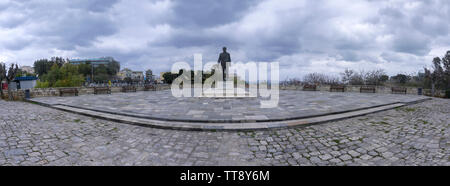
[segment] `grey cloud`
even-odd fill
[[[175,5],[173,11],[175,14],[175,18],[170,22],[176,27],[210,27],[235,21],[242,17],[247,12],[248,8],[254,5],[260,1],[254,0],[231,0],[219,1],[203,0],[189,1],[179,0],[175,1]]]
[[[394,19],[402,19],[404,16],[404,14],[399,10],[392,7],[384,7],[386,8],[381,8],[379,11],[379,13],[381,16],[385,16],[390,17]]]
[[[411,23],[412,27],[416,30],[418,30],[423,33],[432,36],[444,36],[448,34],[449,33],[450,25],[449,25],[447,20],[441,18],[450,16],[450,14],[448,14],[448,15],[440,17],[441,15],[431,15],[426,16],[420,15],[416,15],[411,19]]]
[[[23,24],[27,21],[27,18],[21,15],[10,15],[12,16],[5,17],[0,20],[0,27],[10,29],[14,28]]]
[[[53,47],[62,50],[72,50],[79,46],[85,47],[91,45],[99,37],[114,34],[118,29],[118,25],[115,25],[107,13],[100,13],[94,11],[105,11],[111,7],[116,1],[92,1],[88,0],[68,1],[36,1],[31,0],[27,1],[14,2],[8,10],[11,18],[6,21],[1,23],[0,27],[4,27],[15,28],[20,27],[19,29],[23,30],[22,34],[32,36],[35,38],[32,42],[37,46]],[[14,49],[18,49],[19,44],[9,45]]]
[[[119,1],[117,0],[71,0],[70,3],[70,7],[75,7],[82,10],[86,10],[94,12],[101,12],[105,11],[109,9],[115,4]]]
[[[12,36],[16,42],[0,42],[0,47],[17,54],[29,47],[43,47],[62,50],[72,55],[67,57],[83,57],[112,56],[122,62],[122,67],[129,67],[138,70],[151,67],[156,73],[169,70],[172,63],[183,60],[191,63],[193,53],[204,53],[204,61],[215,61],[222,46],[227,46],[232,54],[232,59],[239,61],[273,61],[280,60],[282,69],[291,73],[319,68],[317,61],[336,60],[337,64],[329,64],[330,69],[323,68],[324,72],[335,71],[342,64],[358,67],[360,63],[368,66],[378,64],[382,62],[400,64],[413,60],[418,69],[422,67],[421,61],[436,47],[450,47],[448,42],[450,26],[450,1],[442,0],[421,1],[415,9],[405,9],[407,1],[376,1],[342,2],[338,4],[333,1],[306,1],[302,8],[296,8],[300,1],[276,1],[272,6],[260,9],[262,5],[272,0],[257,1],[227,0],[223,1],[209,0],[188,1],[180,0],[157,1],[167,3],[152,9],[158,12],[157,16],[140,19],[132,16],[148,14],[133,14],[137,6],[143,6],[138,11],[145,11],[146,6],[140,3],[127,3],[123,0],[102,1],[98,0],[54,1],[18,1],[7,7],[0,3],[0,10],[6,10],[11,19],[5,21],[0,18],[0,27],[17,29],[29,37]],[[351,11],[345,7],[345,3],[358,4],[362,5]],[[273,13],[270,17],[258,16],[246,20],[249,16],[266,14],[265,10]],[[161,25],[167,26],[167,30],[152,29]],[[369,27],[367,28],[355,27],[356,24]],[[25,16],[12,16],[14,12]],[[135,45],[131,41],[144,41]],[[154,34],[162,37],[153,38]],[[153,30],[159,33],[149,33]]]
[[[28,46],[29,46],[31,40],[29,39],[22,38],[18,38],[12,41],[9,41],[4,43],[4,47],[9,49],[10,50],[16,51],[21,50]]]
[[[150,44],[152,45],[167,46],[173,46],[178,48],[198,46],[212,46],[229,45],[227,46],[234,45],[238,44],[229,37],[225,37],[220,35],[214,35],[207,32],[203,30],[199,30],[181,29],[183,30],[178,30],[169,38],[165,40],[160,40]]]
[[[431,40],[426,36],[419,33],[403,32],[403,33],[396,35],[396,36],[393,42],[393,48],[395,51],[409,53],[419,55],[424,55],[428,53],[430,49],[430,44]]]
[[[232,33],[236,30],[228,30],[229,35],[211,33],[207,29],[223,23],[239,23],[241,18],[246,16],[238,14],[237,18],[230,19],[233,15],[221,20],[216,13],[205,11],[187,15],[188,10],[193,10],[188,4],[181,9],[177,5],[174,10],[178,12],[174,19],[179,20],[171,23],[177,30],[174,35],[167,40],[156,43],[179,48],[196,46],[209,48],[213,47],[218,48],[223,44],[240,51],[245,51],[247,59],[257,61],[272,61],[282,57],[297,54],[313,54],[322,58],[333,55],[335,59],[354,62],[365,61],[376,63],[380,63],[379,55],[382,51],[391,49],[396,52],[405,53],[421,56],[426,55],[431,49],[433,38],[432,34],[448,35],[448,24],[448,20],[440,18],[438,22],[432,23],[424,19],[413,19],[421,16],[422,11],[428,11],[437,7],[430,8],[420,7],[421,11],[404,13],[401,4],[387,6],[385,2],[373,1],[373,8],[379,8],[378,14],[367,18],[364,23],[372,24],[376,28],[381,30],[373,35],[348,36],[338,32],[330,25],[330,21],[340,16],[343,13],[333,7],[320,6],[323,2],[307,1],[307,8],[300,11],[295,9],[278,12],[277,27],[273,28],[276,32],[270,35],[264,34],[264,30],[249,36],[240,36],[240,33]],[[384,46],[377,45],[375,38],[381,35],[391,35],[393,39]],[[214,10],[213,2],[196,8],[200,8],[209,7]],[[248,9],[248,13],[254,12],[254,6]],[[302,65],[309,65],[308,61],[302,61]]]
[[[450,27],[449,20],[445,18],[450,16],[450,1],[441,1],[431,0],[429,1],[416,1],[421,3],[416,6],[415,11],[408,11],[404,9],[403,4],[396,6],[381,9],[380,12],[379,24],[386,26],[386,33],[394,35],[391,46],[394,51],[408,53],[420,56],[426,55],[431,49],[432,42],[439,36],[448,36]]]
[[[84,13],[81,11],[71,11],[47,23],[46,27],[41,28],[38,30],[32,32],[32,34],[38,37],[43,37],[47,39],[54,44],[57,48],[65,50],[71,50],[78,46],[88,46],[94,42],[95,42],[97,37],[101,36],[105,36],[113,34],[118,30],[118,25],[114,25],[113,23],[107,16],[103,15]]]
[[[220,46],[225,45],[233,47],[233,46],[237,46],[240,41],[233,40],[231,33],[228,35],[218,35],[207,31],[207,29],[228,24],[237,21],[248,12],[251,7],[256,5],[260,1],[252,0],[248,1],[234,0],[221,1],[201,0],[196,1],[174,1],[174,5],[173,9],[174,15],[172,19],[168,21],[176,30],[172,36],[165,40],[161,40],[154,43],[155,45],[174,46],[179,48],[197,46],[199,47],[204,46]]]

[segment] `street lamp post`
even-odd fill
[[[94,81],[94,64],[91,62],[90,61],[91,67],[91,83],[95,82]]]
[[[93,81],[93,66],[91,62],[91,84]]]

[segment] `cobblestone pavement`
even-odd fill
[[[450,113],[450,100],[434,99],[423,103],[345,120],[304,127],[247,132],[203,132],[166,130],[142,127],[106,121],[64,112],[28,103],[0,101],[0,165],[441,165],[450,166],[450,152],[449,129]]]
[[[197,98],[187,97],[177,98],[172,95],[170,90],[156,91],[129,93],[116,93],[109,95],[84,95],[69,97],[47,97],[33,98],[32,100],[43,103],[50,104],[61,104],[102,111],[107,111],[117,113],[124,113],[135,116],[168,119],[174,119],[183,121],[188,120],[216,121],[231,120],[235,121],[252,120],[257,120],[262,121],[270,119],[276,119],[281,120],[296,117],[302,117],[333,112],[338,112],[387,104],[391,104],[397,102],[410,102],[420,100],[427,97],[415,95],[379,94],[345,92],[305,91],[296,91],[282,90],[279,94],[279,103],[277,108],[260,108],[260,104],[261,98],[249,98],[241,99],[237,98],[229,99],[203,98]]]

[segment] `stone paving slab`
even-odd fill
[[[433,98],[432,100],[353,118],[315,125],[252,131],[191,131],[169,130],[130,125],[84,116],[24,102],[0,101],[0,162],[0,166],[55,165],[121,165],[178,165],[185,166],[200,165],[226,165],[237,166],[241,165],[274,166],[284,165],[299,166],[347,166],[351,165],[374,166],[392,165],[397,166],[413,166],[417,165],[450,166],[450,99]]]
[[[400,107],[406,105],[398,102],[397,104],[387,105],[366,109],[361,110],[315,117],[311,117],[303,119],[298,119],[275,122],[259,122],[237,123],[206,123],[184,122],[178,122],[157,120],[135,117],[125,116],[77,108],[60,105],[55,105],[51,107],[61,110],[84,115],[108,120],[118,122],[150,127],[187,130],[248,130],[267,129],[285,127],[292,127],[302,125],[308,125],[344,119],[364,115],[371,113],[377,112]]]
[[[234,99],[200,98],[176,98],[172,96],[170,90],[159,91],[128,93],[119,93],[108,95],[84,95],[76,97],[44,97],[30,99],[32,101],[48,105],[62,105],[82,109],[134,117],[167,121],[193,122],[196,123],[233,123],[272,122],[299,119],[330,114],[335,114],[346,112],[399,103],[408,103],[420,101],[428,98],[423,96],[409,95],[385,94],[346,93],[326,92],[292,91],[280,91],[279,96],[279,105],[275,108],[260,108],[260,104],[261,98],[238,98]]]

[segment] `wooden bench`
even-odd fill
[[[304,84],[303,89],[305,91],[316,91],[317,86],[315,85],[307,85],[309,84],[305,85]]]
[[[392,93],[395,94],[406,94],[407,92],[407,88],[403,87],[392,87],[391,90],[392,88]]]
[[[68,93],[71,94],[75,94],[73,95],[78,96],[78,89],[76,88],[60,88],[59,90],[60,96],[64,96],[63,95]]]
[[[360,91],[362,93],[375,93],[376,91],[375,86],[361,86]]]
[[[111,94],[111,90],[110,87],[94,87],[94,94],[101,94],[99,93]]]
[[[330,88],[330,92],[345,92],[345,85],[331,85]]]
[[[122,92],[136,92],[136,87],[134,86],[123,86],[122,88]]]
[[[149,90],[155,91],[156,89],[156,87],[154,85],[150,84],[146,84],[144,87],[144,91],[151,91]]]

